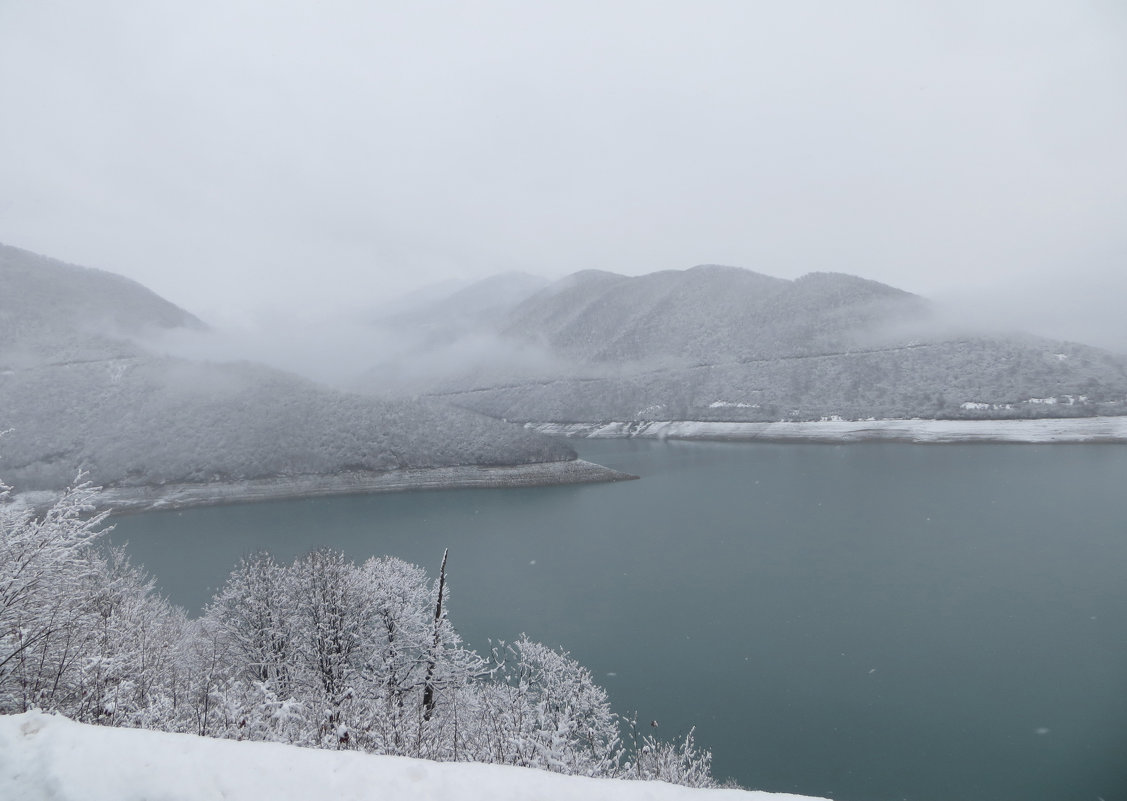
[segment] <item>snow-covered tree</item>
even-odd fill
[[[87,621],[88,635],[79,672],[79,692],[68,713],[77,719],[113,725],[148,726],[158,722],[160,701],[174,691],[182,641],[187,622],[184,613],[153,592],[154,582],[140,569],[130,564],[122,549],[105,553],[97,552],[91,560],[91,570],[86,580],[82,613]]]
[[[445,759],[458,759],[460,733],[457,728],[458,698],[483,670],[483,663],[476,653],[464,647],[446,616],[448,587],[443,580],[431,582],[421,568],[392,557],[369,559],[359,568],[360,578],[370,602],[366,611],[364,651],[359,673],[364,696],[374,703],[368,708],[361,734],[380,752]]]
[[[101,534],[105,515],[92,515],[95,489],[81,481],[69,489],[41,516],[10,499],[10,488],[0,482],[0,712],[20,712],[38,706],[50,707],[72,703],[79,685],[87,641],[93,636],[85,594],[97,557],[93,546]]]
[[[215,685],[207,700],[213,710],[222,708],[225,736],[250,736],[435,758],[458,758],[457,696],[483,669],[480,657],[462,646],[438,601],[439,590],[420,568],[394,558],[374,558],[357,567],[338,552],[322,549],[283,567],[265,553],[249,557],[232,573],[205,615],[208,630],[216,633],[215,647],[230,673]],[[297,724],[305,727],[301,737],[294,735]],[[284,708],[287,714],[279,720],[275,711]]]
[[[493,650],[495,668],[493,681],[479,688],[472,729],[473,759],[545,769],[564,773],[595,776],[614,775],[621,753],[617,717],[612,713],[605,690],[595,684],[590,673],[566,653],[552,650],[523,636],[512,644],[501,644]]]
[[[274,692],[285,695],[292,692],[295,641],[290,619],[290,607],[293,602],[289,573],[267,553],[259,553],[243,559],[213,601],[208,615],[225,635],[229,658],[236,661],[243,679],[268,683]]]
[[[152,580],[130,564],[122,551],[105,551],[98,542],[105,531],[105,513],[94,514],[95,488],[79,481],[41,515],[9,499],[9,489],[0,483],[0,712],[15,712],[37,707],[59,710],[78,720],[117,725],[148,726],[172,684],[186,620],[182,612],[154,594]]]

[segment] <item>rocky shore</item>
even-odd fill
[[[900,419],[845,421],[751,423],[747,422],[646,421],[596,423],[527,423],[526,428],[550,435],[584,438],[645,438],[722,441],[818,442],[825,443],[872,441],[892,441],[918,443],[949,443],[972,442],[1001,443],[1127,443],[1127,416],[1107,417],[1006,420],[956,420]]]
[[[267,478],[232,482],[103,488],[98,497],[99,506],[121,513],[303,497],[467,488],[527,487],[631,480],[638,477],[589,462],[577,459],[573,460],[510,466],[460,466],[378,472],[358,471],[335,474]],[[17,496],[15,500],[39,508],[48,507],[59,495],[53,492],[27,492]]]

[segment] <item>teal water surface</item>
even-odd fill
[[[428,492],[270,502],[121,517],[112,536],[152,571],[171,600],[198,611],[241,555],[263,548],[286,560],[317,546],[333,546],[357,560],[390,553],[436,571],[444,548],[450,547],[451,618],[467,640],[478,648],[522,633],[571,651],[608,689],[617,710],[660,721],[659,735],[674,739],[695,724],[698,743],[713,749],[715,772],[750,788],[827,796],[843,801],[1115,800],[1127,793],[1127,446],[902,445],[898,444],[805,445],[587,441],[578,444],[582,457],[642,476],[639,482],[568,487]]]

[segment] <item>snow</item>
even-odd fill
[[[941,420],[919,419],[763,423],[741,422],[675,421],[552,424],[527,424],[530,428],[548,434],[588,438],[624,438],[628,437],[668,439],[796,441],[835,442],[879,440],[924,443],[987,442],[1038,443],[1127,442],[1127,416],[1009,420]]]
[[[959,407],[965,410],[988,411],[992,411],[1004,410],[1011,411],[1015,409],[1014,404],[1010,403],[992,403],[972,401],[961,403]]]
[[[260,801],[306,801],[310,799],[402,801],[527,801],[574,801],[799,801],[810,797],[737,790],[698,790],[662,783],[585,778],[497,765],[433,762],[404,758],[299,748],[275,743],[239,742],[176,734],[78,724],[60,716],[31,712],[0,717],[0,798],[27,801],[140,801],[159,798],[165,801]]]

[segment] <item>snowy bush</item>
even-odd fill
[[[636,718],[630,721],[630,737],[633,747],[633,761],[625,764],[621,777],[639,780],[651,780],[656,779],[692,787],[711,787],[716,785],[711,773],[711,751],[697,749],[694,738],[694,730],[690,730],[682,741],[675,743],[661,742],[651,735],[639,735]]]

